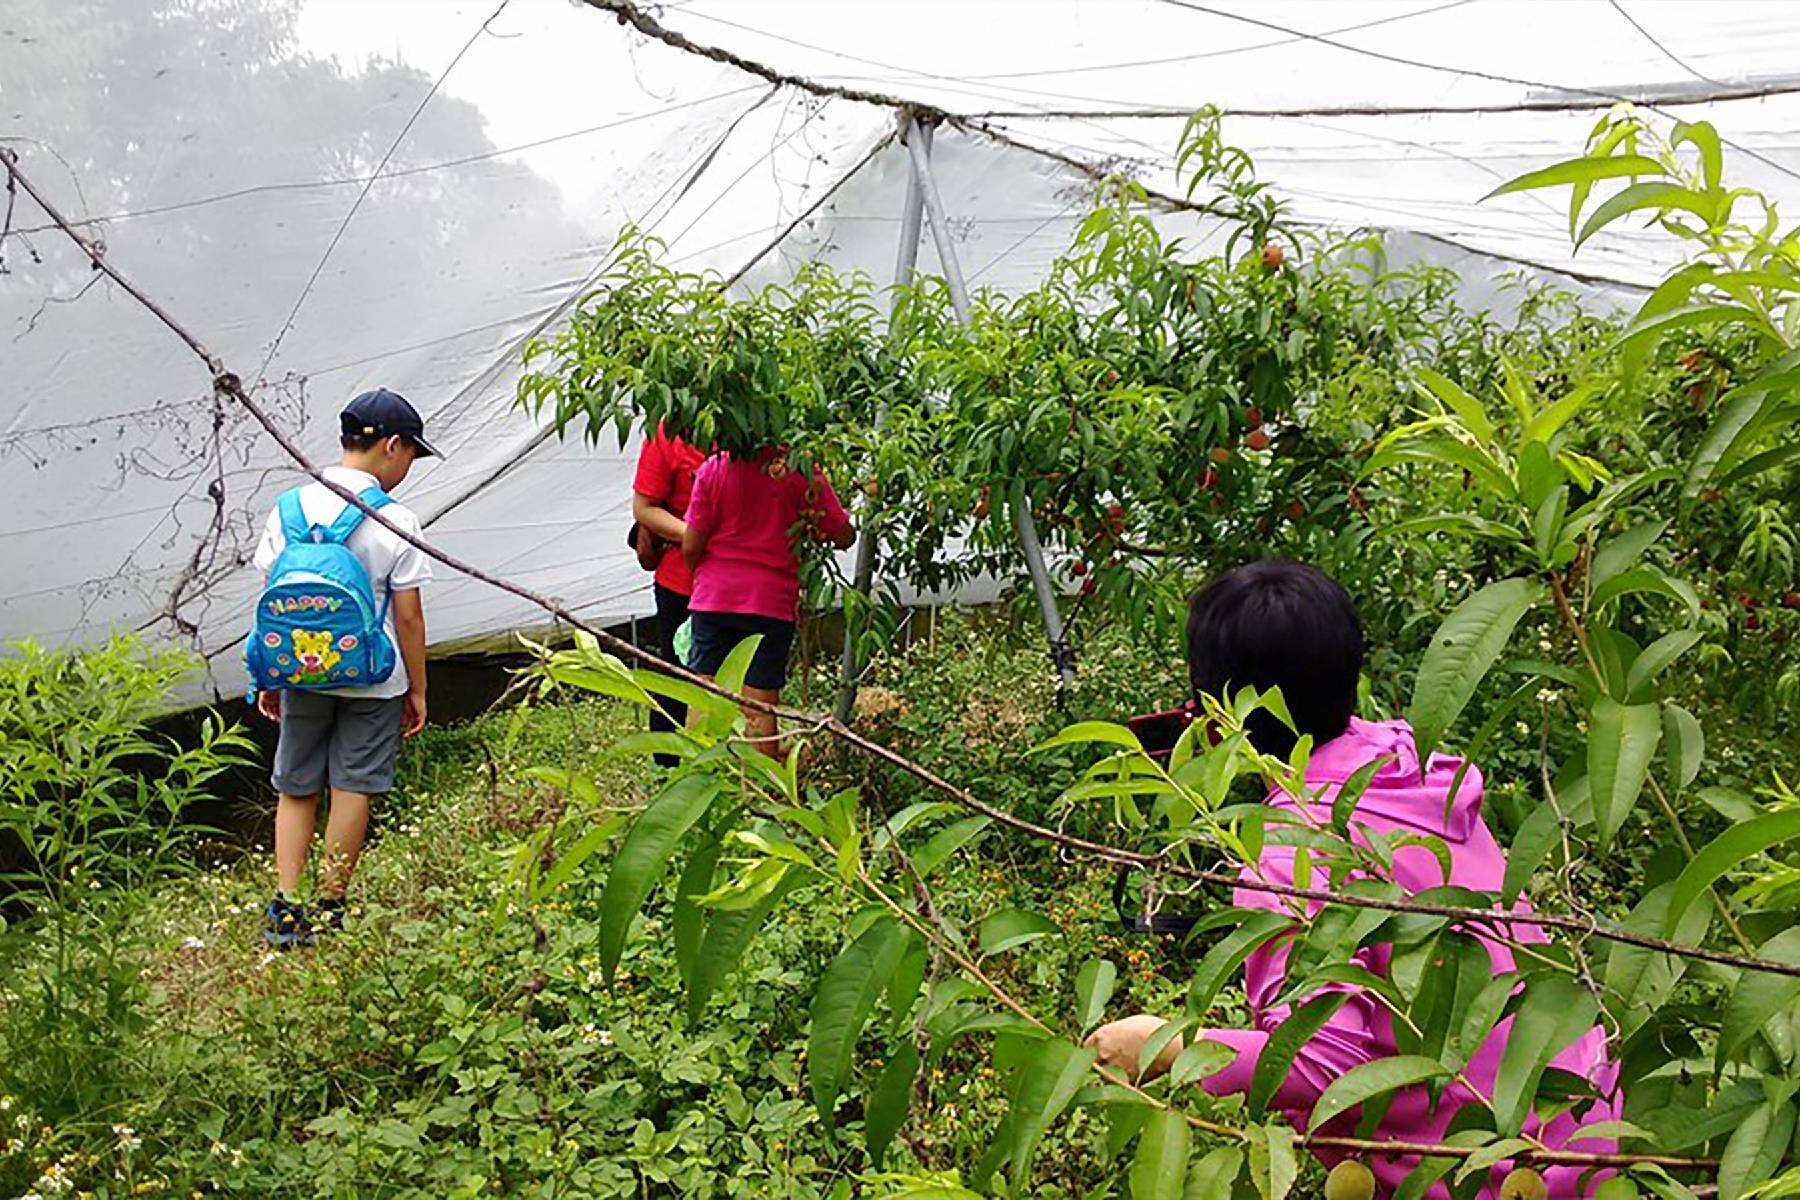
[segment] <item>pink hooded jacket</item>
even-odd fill
[[[1312,788],[1331,787],[1315,817],[1329,823],[1331,796],[1359,767],[1391,755],[1359,799],[1351,822],[1382,832],[1397,830],[1435,835],[1448,842],[1453,866],[1449,884],[1494,893],[1501,890],[1506,857],[1480,815],[1482,777],[1475,767],[1467,772],[1446,823],[1445,802],[1461,760],[1435,754],[1422,774],[1410,728],[1404,721],[1370,722],[1354,719],[1346,733],[1313,751],[1306,777]],[[1355,993],[1300,1051],[1273,1101],[1302,1130],[1316,1101],[1332,1081],[1354,1066],[1398,1053],[1387,1008],[1365,993]],[[1284,988],[1289,945],[1285,940],[1256,952],[1246,961],[1246,989],[1254,1030],[1201,1030],[1198,1035],[1236,1050],[1237,1060],[1202,1082],[1215,1096],[1248,1091],[1258,1057],[1272,1032],[1289,1016],[1290,1006],[1272,1006]],[[1524,1131],[1553,1148],[1563,1147],[1579,1126],[1618,1118],[1617,1065],[1608,1058],[1604,1029],[1597,1026],[1554,1058],[1551,1065],[1590,1080],[1604,1097],[1578,1122],[1567,1113],[1542,1124],[1529,1117]],[[1440,1142],[1455,1112],[1474,1098],[1461,1084],[1451,1084],[1433,1112],[1423,1085],[1398,1092],[1375,1136],[1397,1141]],[[1394,881],[1411,894],[1443,884],[1440,862],[1428,848],[1407,845],[1395,853]],[[1490,1097],[1512,1021],[1510,1016],[1496,1026],[1465,1067],[1466,1078]],[[1419,1161],[1414,1155],[1371,1158],[1380,1196],[1389,1196]],[[1261,871],[1269,882],[1293,883],[1294,848],[1271,846],[1262,851]],[[1583,1195],[1580,1167],[1554,1167],[1543,1172],[1552,1198]],[[1236,906],[1285,911],[1279,897],[1239,888],[1233,896]],[[1477,935],[1489,953],[1496,974],[1515,969],[1508,947]],[[1362,964],[1385,975],[1387,949],[1359,953]],[[1355,1110],[1323,1126],[1323,1133],[1352,1134]],[[1535,926],[1514,925],[1513,940],[1528,943],[1546,940]],[[1595,1138],[1573,1148],[1589,1152],[1615,1151],[1617,1143]],[[1278,807],[1297,809],[1295,799],[1277,790],[1268,801]],[[1449,1188],[1441,1181],[1425,1193],[1430,1200],[1449,1200]],[[1318,1151],[1327,1165],[1349,1156],[1343,1151]],[[1585,1181],[1589,1190],[1606,1176],[1602,1172]],[[1495,1192],[1505,1166],[1495,1168]],[[1521,900],[1514,911],[1530,911]]]

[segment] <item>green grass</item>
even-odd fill
[[[42,944],[17,945],[0,1015],[1,1194],[42,1193],[65,1177],[73,1194],[353,1197],[594,1196],[842,1196],[868,1194],[856,1102],[841,1105],[836,1132],[824,1127],[804,1089],[803,1058],[811,989],[850,917],[825,889],[781,910],[700,1020],[690,1027],[666,927],[666,886],[641,920],[616,981],[603,980],[594,948],[604,854],[536,911],[524,911],[510,871],[521,844],[548,824],[581,827],[601,814],[568,811],[568,797],[526,774],[530,766],[575,767],[594,776],[605,808],[635,808],[652,793],[649,765],[604,752],[640,718],[614,702],[584,700],[491,714],[454,729],[433,729],[406,750],[397,791],[382,803],[352,893],[351,931],[310,951],[274,956],[260,942],[261,911],[273,883],[266,855],[108,901],[90,920],[112,929],[121,1003],[92,1018],[121,1028],[83,1052],[41,1028]],[[1073,760],[1027,757],[1028,746],[1067,718],[1053,708],[1040,648],[977,621],[880,669],[863,699],[866,725],[992,798],[1042,817]],[[995,965],[1000,979],[1066,1010],[1068,981],[1083,958],[1106,953],[1125,967],[1117,1007],[1172,1009],[1179,1001],[1179,961],[1148,941],[1116,935],[1102,872],[1061,864],[1037,848],[992,835],[958,858],[938,887],[946,914],[968,928],[1008,903],[1045,911],[1069,931],[1059,951]],[[986,1046],[970,1040],[947,1053],[886,1165],[904,1171],[968,1169],[1004,1108]],[[1069,1123],[1042,1158],[1036,1196],[1082,1195],[1111,1175],[1083,1145],[1097,1136],[1085,1115]],[[1137,657],[1123,643],[1096,651],[1091,680],[1069,700],[1078,710],[1103,695],[1115,714],[1171,693],[1149,670],[1131,687],[1116,678]],[[819,775],[862,782],[877,813],[919,799],[916,783],[825,754]],[[54,1105],[42,1103],[59,1074],[79,1074],[95,1084]],[[879,1070],[880,1043],[872,1036],[858,1069]]]

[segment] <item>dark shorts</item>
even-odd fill
[[[292,796],[314,796],[328,787],[363,794],[382,794],[392,789],[401,736],[404,697],[380,699],[346,698],[320,692],[283,691],[279,739],[273,763],[272,782],[278,792]]]
[[[687,666],[691,671],[710,676],[715,676],[733,649],[746,638],[760,634],[763,639],[755,653],[745,679],[747,686],[776,691],[785,685],[787,674],[787,663],[795,631],[795,623],[758,615],[693,611],[690,618],[692,642]]]

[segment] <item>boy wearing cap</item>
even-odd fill
[[[418,734],[426,720],[425,630],[420,589],[431,577],[430,562],[423,553],[380,522],[364,518],[343,543],[364,567],[377,599],[390,595],[384,627],[397,652],[395,668],[387,680],[370,686],[318,691],[261,691],[257,697],[258,711],[281,727],[271,780],[278,794],[274,844],[279,886],[267,910],[266,941],[279,949],[310,943],[315,923],[334,930],[342,926],[345,891],[365,839],[371,796],[391,789],[400,739]],[[357,495],[374,486],[390,493],[404,480],[416,459],[437,454],[424,437],[423,421],[411,404],[396,393],[380,389],[357,396],[340,415],[342,460],[321,474]],[[330,801],[316,919],[292,899],[306,865],[315,828],[319,794],[329,786]],[[331,526],[348,506],[340,495],[316,481],[297,490],[307,526]],[[287,545],[279,507],[269,515],[254,561],[266,574]],[[395,527],[417,537],[421,527],[416,514],[400,503],[389,503],[380,515]]]

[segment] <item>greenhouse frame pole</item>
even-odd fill
[[[1051,659],[1064,686],[1075,681],[1075,658],[1066,640],[1064,627],[1032,514],[1027,491],[1023,502],[1014,507],[1014,524],[1038,602],[1049,643]],[[925,212],[957,316],[962,325],[969,325],[969,299],[942,202],[931,170],[928,149],[909,137],[907,144],[914,170],[923,191]],[[909,130],[918,126],[909,120]]]
[[[909,170],[894,275],[894,286],[904,286],[915,275],[923,212],[923,198],[916,170]],[[846,612],[842,661],[841,685],[836,714],[840,721],[849,722],[853,714],[861,670],[850,620]],[[865,599],[872,595],[878,541],[871,504],[871,516],[858,542],[852,588]],[[929,156],[932,134],[930,127],[920,127],[909,117],[902,132],[902,140],[921,139]]]

